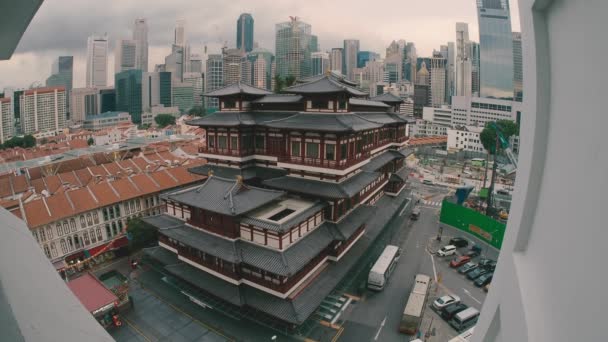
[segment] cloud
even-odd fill
[[[84,59],[87,37],[94,33],[108,33],[110,40],[109,70],[113,70],[113,48],[117,39],[130,38],[134,19],[140,17],[148,18],[150,51],[149,55],[150,67],[163,62],[173,40],[173,28],[177,19],[186,19],[186,34],[194,52],[202,52],[203,46],[208,45],[208,53],[218,53],[224,41],[230,46],[235,46],[236,34],[236,21],[242,12],[251,13],[255,21],[255,39],[261,47],[274,51],[274,31],[277,23],[289,20],[289,16],[297,16],[312,26],[312,33],[318,36],[322,50],[342,46],[342,40],[352,38],[359,39],[361,49],[383,53],[391,41],[401,39],[415,43],[420,56],[429,55],[442,44],[455,39],[455,22],[468,22],[471,40],[478,40],[475,0],[433,0],[421,1],[387,0],[377,3],[360,0],[286,0],[282,1],[270,0],[212,0],[200,1],[180,0],[164,1],[157,0],[107,1],[81,0],[47,0],[43,4],[29,26],[10,61],[0,61],[0,89],[7,86],[25,87],[35,81],[44,81],[49,74],[52,61],[59,55],[75,55],[74,86],[84,86]],[[511,1],[514,31],[519,30],[516,1]]]

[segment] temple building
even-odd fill
[[[405,118],[394,112],[394,104],[371,100],[351,82],[331,73],[300,80],[280,94],[238,83],[211,91],[206,96],[218,99],[220,111],[188,123],[206,129],[206,145],[200,148],[199,155],[209,161],[204,165],[191,168],[190,172],[208,177],[205,183],[162,195],[166,213],[143,219],[159,230],[159,246],[146,250],[147,255],[169,275],[185,285],[183,292],[202,303],[218,303],[253,320],[293,330],[308,320],[322,301],[357,263],[391,220],[403,213],[410,203],[404,159],[410,152],[405,147],[408,139]]]

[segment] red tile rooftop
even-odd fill
[[[118,301],[118,298],[109,290],[96,278],[91,274],[87,273],[79,277],[68,282],[67,285],[74,294],[89,312],[93,312]]]
[[[53,92],[56,90],[59,91],[65,91],[65,87],[63,86],[56,86],[52,87],[46,87],[31,89],[24,91],[23,95],[31,95],[35,93],[41,94]]]

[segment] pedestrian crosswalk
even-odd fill
[[[441,205],[441,201],[435,201],[421,200],[420,204],[427,206],[440,207]]]

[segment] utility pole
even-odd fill
[[[492,201],[493,194],[497,168],[497,163],[498,145],[499,141],[498,130],[496,133],[496,138],[494,152],[494,158],[492,171],[492,175],[489,189],[488,193],[487,202],[486,215],[488,215],[489,216],[492,210],[491,208],[493,204]]]

